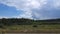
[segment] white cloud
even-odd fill
[[[15,7],[17,10],[23,10],[24,13],[20,15],[17,16],[19,18],[19,17],[24,17],[24,18],[34,18],[32,17],[34,13],[36,18],[39,18],[39,19],[41,18],[41,19],[44,19],[45,18],[46,19],[46,18],[50,18],[50,17],[47,17],[48,16],[44,17],[44,15],[43,14],[44,12],[40,11],[42,9],[44,8],[44,6],[47,6],[45,9],[50,11],[51,9],[49,7],[52,7],[52,8],[54,7],[54,8],[57,8],[60,7],[60,0],[0,0],[0,3],[2,3],[9,6]],[[38,13],[37,11],[35,12],[35,11],[32,11],[34,9],[34,10],[39,10],[39,12],[42,12],[42,13]],[[46,9],[48,7],[48,9]],[[49,4],[49,5],[48,4]],[[47,5],[48,5],[48,6]]]
[[[3,1],[5,0],[0,0],[0,3],[7,4],[5,5],[16,7],[16,9],[21,10],[25,11],[24,12],[21,16],[20,14],[20,17],[26,17],[24,18],[28,17],[26,18],[32,18],[32,9],[40,9],[45,3],[46,5],[46,0],[7,0]]]

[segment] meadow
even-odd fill
[[[6,32],[13,33],[11,32],[18,33],[41,33],[39,32],[44,33],[48,33],[52,32],[50,33],[55,32],[56,33],[60,32],[60,25],[37,25],[37,27],[35,27],[32,25],[15,25],[13,26],[6,26],[6,28],[5,29],[1,28],[0,31],[0,32],[4,32],[8,33]]]
[[[48,20],[36,20],[24,19],[0,19],[0,34],[1,32],[4,33],[60,33],[60,19],[56,19]]]

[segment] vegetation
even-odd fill
[[[10,32],[14,31],[13,32],[59,32],[60,31],[60,19],[56,19],[44,20],[35,20],[29,19],[19,18],[21,19],[15,18],[8,18],[10,19],[2,18],[4,19],[0,19],[0,31]],[[58,30],[59,30],[59,31],[58,31]]]
[[[4,19],[0,19],[0,25],[8,25],[6,26],[13,25],[51,25],[52,23],[52,25],[56,24],[60,24],[60,19],[56,19],[46,20],[38,20],[26,19],[22,18],[20,19],[16,18],[12,18],[8,19],[2,18]]]

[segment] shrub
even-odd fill
[[[37,25],[33,25],[33,27],[37,27]]]

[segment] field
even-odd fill
[[[55,33],[53,32],[58,33],[60,32],[60,25],[37,25],[37,27],[35,27],[32,25],[15,25],[13,26],[6,26],[5,28],[1,28],[0,31],[1,32],[5,33],[3,32],[8,33],[6,32],[13,33],[31,33],[29,32],[34,33],[41,33],[39,32],[44,33],[51,33],[49,32],[53,33],[51,32]]]
[[[0,34],[1,32],[4,33],[60,33],[60,19],[56,19],[46,20],[37,20],[25,19],[24,18],[20,19],[14,18],[8,19],[2,18],[4,19],[0,19]]]

